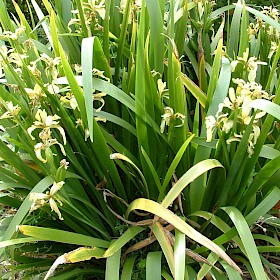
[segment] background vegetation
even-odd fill
[[[280,111],[279,60],[280,56],[279,37],[280,27],[278,10],[272,7],[254,9],[241,0],[235,5],[227,4],[219,6],[212,1],[132,1],[79,1],[35,1],[14,3],[13,11],[8,1],[0,0],[1,23],[0,48],[0,201],[2,208],[0,250],[3,279],[163,279],[276,279],[280,278],[279,259],[279,211],[277,206],[280,196],[279,183],[280,152],[279,127]],[[28,4],[33,12],[27,13],[23,4]]]

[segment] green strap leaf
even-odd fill
[[[107,258],[106,265],[105,280],[119,280],[120,265],[121,251],[122,250],[119,250],[109,257]]]
[[[0,244],[0,248],[3,248],[14,245],[26,243],[30,243],[40,241],[39,239],[31,237],[27,237],[28,238],[9,239],[11,240],[1,241]]]
[[[160,5],[159,1],[149,0],[146,1],[147,5],[147,8],[150,19],[150,52],[149,57],[151,57],[150,62],[151,60],[151,66],[153,70],[154,68],[157,72],[161,73],[163,72],[164,60],[164,54],[165,48],[163,47],[164,45],[164,38],[163,34],[164,32],[164,28],[163,17],[161,12]]]
[[[273,148],[268,144],[267,145],[263,145],[263,146],[260,152],[259,157],[262,157],[268,159],[274,159],[280,156],[280,151],[277,150]]]
[[[175,229],[175,237],[174,252],[175,272],[175,280],[184,280],[185,278],[185,269],[186,243],[186,239],[185,234],[184,234],[180,231],[177,229]]]
[[[148,155],[144,149],[145,148],[141,147],[141,152],[142,152],[144,159],[145,157],[146,162],[149,167],[153,177],[155,183],[159,191],[161,190],[161,186],[160,179],[153,164]]]
[[[161,262],[162,252],[149,252],[147,256],[146,263],[146,280],[161,280],[161,269],[162,267]]]
[[[62,242],[60,243],[73,244],[83,246],[88,246],[95,247],[93,246],[104,248],[108,248],[109,244],[109,242],[104,240],[76,233],[60,230],[33,226],[23,225],[22,225],[18,228],[21,233],[25,235],[30,236],[39,240],[49,241]]]
[[[53,48],[53,44],[52,37],[51,37],[49,24],[48,24],[44,15],[40,7],[35,0],[31,0],[31,2],[37,15],[39,20],[42,21],[43,19],[42,26],[52,48]]]
[[[9,16],[6,4],[6,1],[2,0],[0,0],[0,8],[1,14],[0,21],[3,26],[3,28],[7,31],[15,32],[15,28],[12,21],[11,20]]]
[[[205,263],[204,263],[197,274],[197,277],[193,279],[202,280],[206,278],[203,278],[207,275],[212,268],[211,266]],[[212,252],[211,252],[208,257],[207,260],[214,265],[219,259],[219,257],[215,254]]]
[[[139,198],[132,202],[127,210],[126,215],[127,219],[130,213],[130,212],[137,209],[149,212],[162,218],[189,237],[190,238],[203,245],[209,249],[214,252],[227,262],[235,269],[240,273],[242,273],[240,269],[230,258],[220,247],[186,223],[179,217],[169,210],[160,204],[156,202],[143,198]]]
[[[201,175],[206,172],[214,168],[220,167],[224,167],[216,160],[212,159],[208,159],[198,163],[188,170],[174,185],[165,197],[162,202],[162,206],[167,208],[180,194],[186,186],[192,182]]]
[[[84,94],[85,104],[87,116],[89,132],[91,141],[93,141],[93,108],[92,87],[93,89],[92,82],[92,74],[93,64],[92,66],[93,58],[93,52],[95,37],[91,37],[89,38],[84,38],[82,41],[82,53],[81,51],[82,59],[82,72],[83,76],[82,77]]]
[[[222,55],[223,49],[222,51],[223,43],[223,37],[221,36],[218,43],[212,69],[212,72],[211,72],[209,84],[207,92],[207,107],[210,104],[218,81],[220,69]],[[223,21],[221,25],[223,29],[224,24]]]
[[[89,260],[94,257],[95,258],[103,258],[104,249],[96,248],[89,248],[81,247],[83,248],[78,248],[78,249],[68,253],[64,256],[66,261],[65,263],[75,263],[83,261]]]
[[[122,26],[120,35],[118,43],[117,57],[116,59],[115,72],[114,81],[117,86],[118,82],[119,76],[120,71],[123,53],[124,46],[127,33],[127,30],[129,18],[131,6],[131,0],[127,0],[129,1],[126,1],[126,5],[124,13],[123,20],[121,26]]]
[[[239,37],[240,31],[241,18],[243,5],[241,5],[240,2],[242,1],[238,0],[239,5],[236,5],[235,8],[233,15],[232,20],[230,27],[230,36],[228,42],[228,47],[227,45],[229,55],[233,58],[237,56],[238,54]]]
[[[182,72],[181,77],[182,83],[183,83],[185,87],[189,90],[198,101],[201,105],[204,109],[205,108],[207,100],[205,93],[189,78],[184,74]]]
[[[152,230],[159,243],[164,254],[170,270],[173,276],[175,276],[175,266],[174,255],[172,247],[168,238],[164,230],[160,223],[157,222],[152,226]]]
[[[15,153],[0,139],[0,157],[5,160],[5,162],[9,164],[18,170],[26,179],[30,181],[31,184],[36,184],[40,179],[40,178],[34,170],[24,163],[24,161]]]
[[[121,276],[121,280],[130,280],[132,279],[133,269],[137,255],[133,255],[135,256],[131,256],[127,258],[125,262],[123,267]]]
[[[248,202],[262,187],[271,177],[279,168],[280,164],[280,157],[278,157],[270,161],[261,169],[259,171],[254,178],[254,179],[250,185],[242,195],[242,196],[240,200],[237,205],[238,205],[238,209],[243,210]]]
[[[222,61],[220,74],[214,94],[211,103],[207,112],[207,116],[213,116],[217,113],[219,104],[223,102],[228,93],[228,89],[230,84],[231,78],[231,72],[230,63],[228,59],[222,56]],[[206,187],[205,182],[206,182],[205,175],[200,177],[191,184],[190,189],[190,198],[189,198],[191,206],[191,212],[198,211],[201,207]],[[196,163],[209,158],[210,157],[211,149],[210,147],[198,146],[195,156],[194,163]],[[206,137],[206,127],[204,123],[201,130],[201,137]]]
[[[270,101],[262,99],[258,99],[254,100],[248,104],[248,107],[261,110],[266,112],[273,116],[274,117],[280,120],[280,106]]]
[[[182,145],[172,162],[165,176],[164,181],[160,190],[160,194],[158,200],[159,201],[161,201],[162,200],[169,182],[177,167],[184,154],[186,149],[191,141],[193,140],[194,136],[194,134],[192,134]]]
[[[85,101],[83,92],[78,83],[67,59],[64,51],[61,45],[59,43],[59,51],[61,60],[65,75],[72,91],[78,104],[81,114],[82,120],[84,124],[87,124],[87,116],[86,112]]]
[[[55,14],[53,10],[51,10],[50,13],[50,31],[52,36],[53,44],[53,51],[55,56],[58,57],[59,55],[59,41],[57,31],[56,21]]]
[[[131,227],[127,230],[113,243],[110,246],[106,251],[104,254],[105,259],[106,258],[111,256],[119,250],[133,238],[138,234],[144,230],[146,228],[136,226],[135,227]]]
[[[259,217],[263,217],[280,199],[280,190],[278,187],[274,187],[266,196],[261,202],[261,203],[256,206],[246,217],[246,220],[249,226],[251,225],[259,219]]]
[[[66,253],[57,258],[56,260],[48,271],[44,279],[45,280],[49,279],[56,269],[60,264],[75,263],[83,261],[89,260],[94,257],[98,259],[103,257],[104,251],[104,249],[96,248],[97,247],[92,248],[88,248],[82,247],[67,253]]]
[[[243,243],[248,259],[249,259],[255,274],[257,280],[262,280],[267,279],[267,277],[265,272],[255,243],[249,227],[244,217],[238,209],[234,207],[230,206],[221,208],[229,215],[229,216],[233,222]]]
[[[29,196],[27,196],[14,216],[11,222],[2,239],[2,241],[5,241],[11,239],[17,229],[17,227],[23,220],[29,211],[32,204],[33,203],[29,200]],[[30,191],[32,192],[41,193],[45,191],[53,182],[53,180],[51,177],[47,177],[43,179]],[[0,256],[3,252],[3,249],[0,249]]]

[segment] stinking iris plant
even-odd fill
[[[255,82],[258,65],[265,65],[265,63],[255,61],[255,58],[248,58],[249,52],[247,48],[243,58],[239,58],[231,63],[234,66],[231,71],[235,71],[235,68],[238,63],[245,63],[245,70],[249,72],[248,77],[249,82],[245,82],[244,80],[238,78],[231,81],[238,86],[236,88],[230,87],[228,93],[229,97],[226,97],[223,102],[219,104],[217,112],[215,116],[210,116],[206,117],[205,122],[207,133],[207,142],[211,142],[216,128],[228,135],[227,145],[228,144],[235,141],[240,142],[244,133],[246,126],[250,123],[254,113],[254,110],[248,105],[254,100],[259,99],[272,100],[274,95],[270,95],[264,90],[263,90],[261,85]],[[250,158],[254,152],[254,147],[260,134],[259,122],[261,118],[265,116],[267,112],[259,111],[254,115],[253,128],[253,132],[250,134],[248,142],[248,153]]]

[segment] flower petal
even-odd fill
[[[50,196],[52,196],[56,193],[62,188],[65,183],[64,181],[59,181],[61,182],[54,182],[50,190]]]
[[[52,210],[53,211],[57,214],[60,220],[63,220],[63,218],[60,211],[59,210],[57,205],[54,199],[52,198],[51,197],[49,203]]]

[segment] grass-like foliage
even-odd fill
[[[0,226],[1,279],[104,279],[109,280],[150,279],[279,279],[280,223],[275,206],[280,199],[280,139],[279,135],[280,103],[279,39],[280,27],[278,9],[271,7],[256,9],[242,1],[217,8],[214,1],[162,0],[67,0],[43,1],[44,9],[34,0],[25,1],[30,12],[22,11],[14,0],[15,13],[10,13],[4,0],[0,0],[0,200],[2,208]]]

